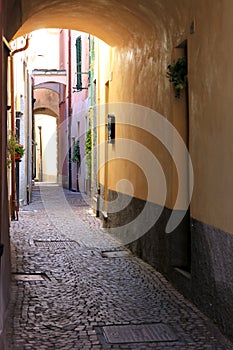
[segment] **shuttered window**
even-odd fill
[[[77,91],[81,91],[82,89],[82,43],[81,36],[79,36],[76,40],[76,62],[77,66],[76,70],[77,74],[77,83],[76,85]]]

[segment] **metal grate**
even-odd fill
[[[178,337],[170,327],[162,323],[157,323],[155,324],[129,325],[107,326],[103,327],[103,331],[105,338],[107,342],[113,344],[132,343],[155,342],[173,342],[178,340]]]
[[[46,279],[46,275],[41,273],[35,273],[37,274],[29,273],[13,273],[12,275],[14,280],[19,281],[27,282],[27,281],[31,282],[36,281],[44,281]]]
[[[119,258],[126,257],[130,255],[130,252],[126,250],[119,250],[117,251],[102,251],[101,254],[103,258]]]
[[[42,248],[45,247],[50,247],[55,249],[60,248],[65,248],[69,247],[70,248],[74,248],[75,244],[76,246],[80,246],[78,242],[74,241],[66,240],[34,240],[34,244],[38,247]]]

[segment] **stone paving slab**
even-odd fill
[[[190,350],[232,350],[233,346],[220,332],[198,309],[175,290],[161,274],[132,254],[120,254],[118,258],[103,256],[102,251],[122,250],[118,242],[102,228],[101,221],[92,215],[86,199],[79,194],[67,192],[56,186],[47,187],[34,188],[33,203],[21,210],[19,222],[11,222],[12,273],[42,274],[47,277],[40,281],[24,281],[12,279],[12,293],[8,332],[8,350],[34,350],[63,349],[82,350],[119,349]],[[104,334],[103,327],[122,325],[138,325],[162,323],[173,329],[177,337],[174,341],[147,342],[141,343],[109,343]]]

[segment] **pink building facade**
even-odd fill
[[[67,123],[65,123],[61,119],[59,125],[60,143],[59,148],[61,153],[64,147],[68,151],[64,160],[63,169],[63,177],[68,177],[68,188],[73,191],[77,191],[86,192],[88,188],[86,175],[85,152],[85,138],[86,132],[89,128],[89,96],[88,92],[89,78],[89,34],[63,29],[60,32],[60,70],[67,70],[67,95],[66,106],[60,106],[60,108],[66,108],[66,113]],[[75,148],[77,151],[77,144],[79,149],[80,158],[79,162],[75,156]],[[65,132],[64,128],[67,124],[67,132]]]

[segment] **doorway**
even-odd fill
[[[185,210],[184,217],[179,226],[172,232],[171,239],[171,266],[187,273],[191,273],[191,236],[190,213],[190,207],[188,207],[188,211],[182,208],[186,208],[186,203],[189,203],[189,199],[190,195],[189,190],[189,165],[186,152],[183,154],[179,153],[178,156],[184,165],[184,173],[183,178],[185,191],[184,191],[180,210]],[[172,104],[173,108],[173,124],[185,143],[187,150],[189,150],[189,107],[188,86],[188,82],[183,90],[182,89],[179,99],[174,95],[172,96],[173,102]],[[187,39],[174,49],[173,56],[175,62],[180,58],[185,57],[188,73],[188,50]],[[177,194],[177,184],[174,184],[173,189],[173,203]],[[173,181],[175,181],[175,173],[176,171],[173,165]],[[173,151],[176,152],[175,146]]]
[[[35,117],[35,129],[36,151],[36,177],[35,181],[53,183],[57,183],[57,126],[57,122],[56,118],[48,115],[36,114]]]

